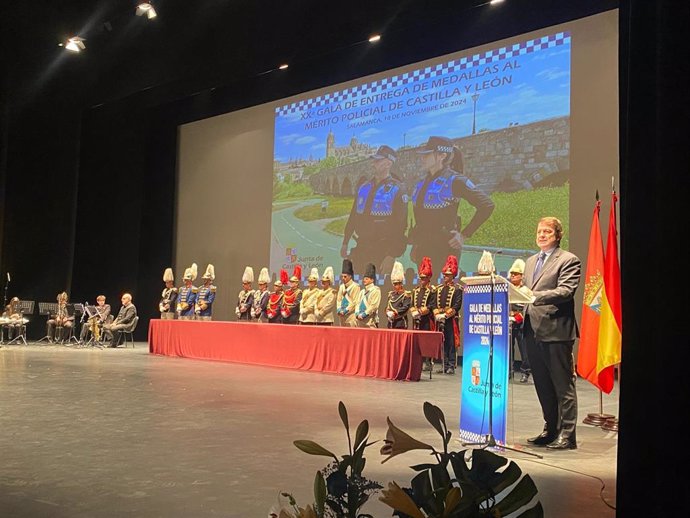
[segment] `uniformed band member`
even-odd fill
[[[396,261],[393,266],[391,276],[391,281],[394,289],[388,293],[386,312],[388,322],[387,327],[391,329],[408,329],[408,313],[411,307],[412,300],[411,293],[405,290],[404,285],[405,279],[403,266],[400,262]]]
[[[360,291],[360,286],[353,281],[354,272],[352,262],[348,259],[344,259],[342,265],[340,278],[341,282],[338,290],[336,302],[336,311],[339,317],[339,322],[341,326],[357,327],[355,312],[355,307]]]
[[[69,339],[71,330],[74,325],[74,315],[69,315],[67,307],[69,299],[66,292],[63,292],[57,295],[57,301],[58,305],[56,313],[52,314],[47,322],[47,335],[49,342],[67,340]]]
[[[270,276],[267,268],[263,267],[261,270],[258,279],[258,283],[259,289],[253,294],[253,303],[250,311],[250,315],[253,320],[264,323],[268,322],[268,315],[267,315],[269,299],[270,295],[268,291],[268,284],[270,280]]]
[[[511,356],[514,358],[515,345],[517,347],[521,357],[520,372],[521,372],[520,383],[528,383],[531,373],[524,337],[524,318],[525,304],[510,304],[510,312],[509,317],[511,325]],[[530,291],[525,285],[523,279],[525,264],[524,260],[518,258],[514,262],[509,271],[509,280],[518,290],[530,296]]]
[[[284,295],[281,310],[282,323],[294,325],[298,323],[300,315],[300,308],[303,294],[300,286],[301,282],[301,265],[295,265],[292,275],[289,280],[289,287],[284,291]]]
[[[382,145],[372,157],[371,164],[373,175],[371,179],[359,185],[349,218],[345,226],[341,252],[343,258],[348,257],[357,264],[370,260],[378,269],[385,268],[381,273],[388,273],[395,258],[404,254],[407,244],[407,196],[405,184],[397,177],[391,174],[391,169],[397,158],[396,152],[390,146]],[[356,246],[347,252],[351,237],[356,239]]]
[[[318,296],[314,312],[317,325],[332,326],[335,320],[337,295],[336,291],[333,287],[334,277],[334,272],[332,267],[328,266],[325,270],[321,280],[322,286]]]
[[[237,305],[235,311],[238,320],[242,321],[243,320],[247,321],[251,320],[255,292],[252,288],[252,284],[254,280],[254,275],[252,267],[246,265],[242,278],[243,289],[239,292]]]
[[[213,305],[216,295],[217,287],[211,283],[215,278],[215,272],[213,264],[209,264],[202,278],[205,283],[198,289],[195,307],[195,311],[198,320],[212,321]]]
[[[161,319],[174,319],[178,290],[174,285],[174,276],[172,268],[167,268],[164,273],[163,279],[165,286],[161,294],[161,299],[159,303],[159,310],[161,315]]]
[[[194,262],[191,267],[186,269],[183,278],[184,286],[180,287],[178,291],[178,296],[176,309],[179,319],[184,320],[193,320],[195,315],[195,307],[198,289],[193,283],[197,276],[197,266]]]
[[[360,290],[355,309],[357,327],[377,328],[379,323],[378,312],[381,300],[381,293],[380,289],[376,284],[376,266],[369,262],[366,267],[363,277],[363,283],[364,287]]]
[[[25,326],[23,315],[20,306],[20,299],[17,297],[13,297],[10,301],[2,315],[4,322],[1,326],[8,329],[8,340],[11,341],[21,335]],[[2,335],[0,335],[0,343],[2,340]]]
[[[299,320],[300,324],[307,325],[315,325],[317,321],[315,312],[318,299],[321,291],[318,287],[319,273],[317,268],[312,268],[308,277],[307,278],[308,285],[302,292],[302,296],[300,308]]]
[[[274,292],[269,296],[266,313],[268,318],[268,323],[282,323],[282,318],[281,310],[282,308],[284,295],[283,286],[289,282],[287,272],[281,268],[279,278],[274,283]]]
[[[454,281],[458,271],[458,262],[455,256],[449,255],[442,270],[443,278],[443,284],[436,288],[436,299],[433,311],[436,323],[443,333],[444,339],[444,365],[443,372],[447,374],[454,374],[456,366],[456,350],[460,343],[458,315],[462,304],[462,289]]]
[[[413,319],[413,329],[417,330],[434,331],[436,328],[433,316],[433,311],[435,303],[435,289],[431,282],[433,275],[432,264],[430,258],[425,256],[418,267],[418,272],[419,284],[412,292],[412,307],[410,311]],[[424,358],[424,370],[429,370],[433,369],[433,358]]]
[[[95,305],[96,314],[89,317],[82,325],[80,335],[80,342],[86,342],[90,333],[97,342],[101,342],[101,330],[107,339],[111,339],[112,338],[109,332],[104,330],[104,325],[112,320],[111,311],[111,306],[105,303],[106,299],[105,295],[98,295],[96,301],[96,307]]]
[[[446,137],[432,136],[418,153],[421,155],[421,167],[425,175],[415,186],[412,197],[415,224],[409,233],[410,241],[413,245],[410,254],[412,260],[419,265],[422,251],[426,252],[431,258],[434,264],[441,264],[447,255],[460,256],[463,244],[490,216],[494,209],[494,202],[473,184],[461,171],[453,170],[450,164],[462,164],[462,156],[460,150]],[[476,210],[470,222],[463,229],[458,213],[459,203],[463,199],[470,203]],[[459,169],[465,166],[456,165]]]

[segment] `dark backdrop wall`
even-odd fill
[[[153,315],[160,286],[161,265],[170,264],[172,250],[176,125],[279,98],[613,8],[618,2],[585,1],[509,0],[493,11],[479,2],[350,2],[340,9],[317,2],[242,2],[159,0],[161,16],[156,24],[143,25],[121,1],[40,1],[3,3],[0,21],[2,73],[0,99],[0,273],[12,272],[10,294],[36,300],[52,300],[64,288],[79,302],[103,292],[113,301],[124,289],[132,292],[142,315]],[[687,188],[684,180],[690,158],[684,130],[690,115],[681,79],[688,76],[686,35],[690,6],[668,0],[622,0],[620,17],[621,79],[621,245],[624,301],[624,344],[620,407],[618,516],[661,515],[688,478],[681,469],[668,470],[666,459],[683,460],[683,448],[677,448],[687,421],[681,402],[688,391],[686,354],[687,330],[682,324],[687,307],[684,283],[660,287],[646,275],[685,270],[682,248]],[[86,53],[70,57],[55,45],[62,38],[81,30],[88,31]],[[351,45],[380,30],[386,35],[377,47]],[[262,74],[284,60],[293,63],[287,74]],[[41,336],[43,323],[35,316],[30,335]],[[143,339],[146,325],[136,333]]]

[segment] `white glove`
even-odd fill
[[[314,311],[315,316],[318,318],[320,318],[321,317],[321,313],[319,309],[315,308]]]
[[[417,318],[418,318],[420,314],[418,310],[416,309],[412,309],[411,312],[412,317],[416,319]]]
[[[443,322],[446,320],[446,316],[444,313],[440,313],[436,315],[435,316],[435,321],[438,322]]]
[[[283,318],[288,318],[288,316],[289,316],[287,312],[283,311],[281,311],[281,314]]]
[[[239,317],[241,314],[240,309],[236,307],[235,312],[237,317]]]
[[[394,319],[396,315],[393,311],[387,309],[386,314],[390,320],[392,320]]]
[[[252,318],[256,318],[256,313],[255,308],[252,307],[250,311],[250,314]]]

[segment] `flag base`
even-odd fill
[[[583,423],[594,426],[600,426],[604,425],[607,421],[611,419],[615,419],[615,416],[610,414],[596,413],[590,413],[583,419]]]
[[[618,419],[614,417],[606,420],[601,426],[602,429],[609,431],[618,432],[619,427],[618,424]]]

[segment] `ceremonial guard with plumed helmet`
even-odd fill
[[[216,295],[217,287],[211,283],[215,278],[215,272],[213,264],[209,264],[202,278],[205,282],[198,290],[196,305],[195,311],[199,320],[209,321],[212,320],[213,305]]]
[[[431,282],[433,275],[433,270],[431,260],[427,255],[422,260],[418,267],[418,277],[419,281],[418,285],[412,292],[412,306],[410,311],[413,321],[413,329],[418,330],[433,331],[436,329],[433,311],[436,302],[435,293],[435,288]],[[433,367],[433,358],[424,358],[424,370],[431,370]]]
[[[462,289],[454,282],[458,272],[458,261],[454,255],[449,255],[442,270],[443,278],[443,284],[436,289],[436,299],[433,313],[438,328],[442,331],[444,338],[444,367],[443,372],[447,374],[454,374],[456,366],[456,349],[460,346],[459,315],[462,303]]]
[[[281,310],[282,323],[294,325],[298,323],[300,315],[300,309],[303,293],[300,286],[301,282],[301,265],[295,265],[292,276],[289,279],[289,285],[287,289],[285,289]]]
[[[289,281],[287,271],[281,268],[279,278],[274,283],[274,292],[269,296],[267,309],[266,313],[268,318],[268,323],[282,323],[282,316],[281,312],[283,304],[284,294],[283,288]]]
[[[405,290],[404,285],[405,281],[403,265],[399,262],[395,261],[392,268],[391,279],[393,290],[388,292],[386,311],[387,321],[387,327],[393,329],[408,329],[408,313],[412,304],[411,292]]]
[[[376,284],[376,267],[371,262],[366,266],[363,278],[363,288],[360,292],[356,304],[356,319],[357,327],[377,328],[379,322],[378,313],[381,300],[381,290]]]
[[[172,268],[167,268],[164,272],[163,279],[165,286],[161,294],[161,299],[159,303],[159,310],[161,315],[161,319],[174,319],[176,305],[178,294],[178,289],[174,285],[174,276]]]
[[[267,313],[270,294],[268,290],[268,284],[270,281],[270,276],[267,268],[265,267],[261,269],[258,280],[259,289],[254,292],[252,306],[250,310],[250,317],[256,321],[265,323],[268,322],[268,317]]]
[[[190,267],[186,269],[183,278],[184,285],[178,289],[178,294],[177,305],[176,309],[179,319],[184,320],[193,320],[195,315],[195,306],[197,299],[198,288],[192,284],[197,276],[197,266],[195,262]]]
[[[316,317],[315,312],[317,300],[321,292],[318,286],[319,273],[317,268],[312,268],[307,279],[308,286],[302,291],[302,296],[300,308],[299,320],[300,324],[307,325],[312,325],[316,324]]]
[[[319,292],[314,312],[317,325],[331,326],[335,323],[337,292],[333,286],[334,280],[334,272],[332,267],[328,266],[325,270],[321,280],[322,286]]]
[[[246,266],[242,278],[243,289],[239,292],[237,305],[235,311],[236,316],[238,320],[250,321],[252,317],[251,312],[253,306],[255,290],[252,289],[252,284],[254,280],[254,274],[251,266]]]

